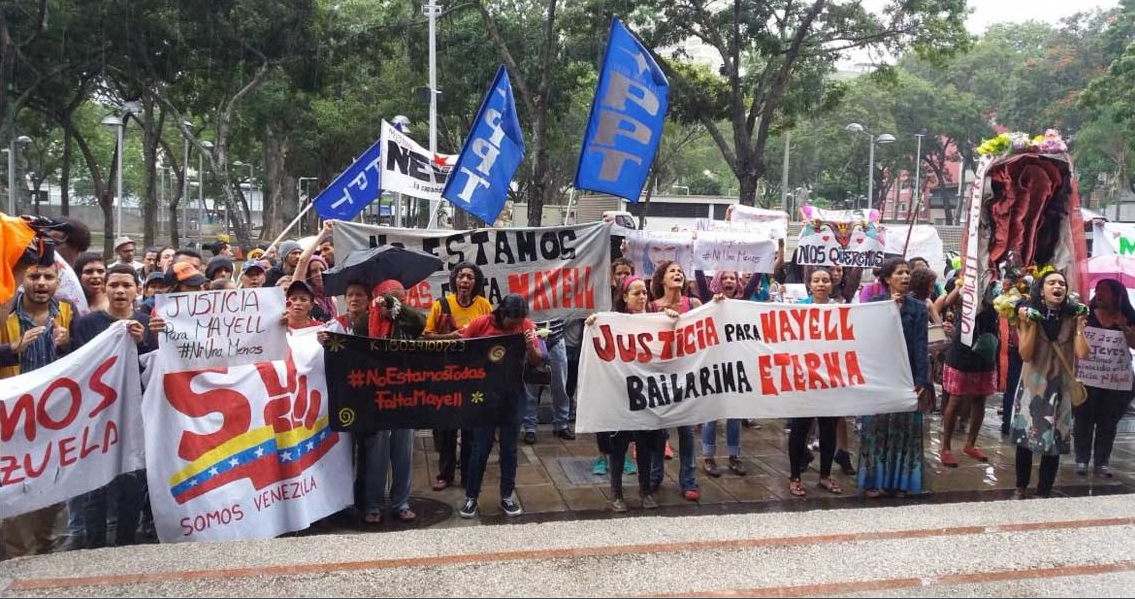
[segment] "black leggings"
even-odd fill
[[[610,450],[608,468],[612,493],[612,497],[623,497],[622,482],[625,458],[629,445],[633,441],[636,445],[636,457],[640,494],[647,494],[650,490],[650,479],[651,469],[655,453],[662,454],[666,439],[664,430],[642,431],[607,433]]]
[[[1039,470],[1039,479],[1037,489],[1039,495],[1046,496],[1050,493],[1053,487],[1059,464],[1059,456],[1042,455]],[[1018,446],[1016,452],[1016,488],[1026,489],[1030,483],[1033,460],[1033,452],[1026,447]]]
[[[1111,390],[1087,386],[1088,393],[1086,401],[1073,409],[1074,443],[1076,462],[1086,464],[1092,459],[1094,449],[1094,462],[1096,466],[1104,466],[1108,464],[1117,433],[1118,423],[1123,417],[1132,400],[1132,392],[1128,390]]]
[[[795,418],[791,420],[788,452],[790,458],[791,480],[799,479],[808,464],[803,459],[807,450],[807,439],[813,420],[818,421],[818,434],[820,446],[820,474],[822,478],[829,478],[835,450],[836,427],[839,417],[821,417],[817,418],[808,417],[804,418]]]

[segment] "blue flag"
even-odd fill
[[[603,64],[586,131],[575,180],[575,188],[608,193],[634,202],[638,201],[661,137],[668,105],[668,81],[651,55],[638,39],[616,17],[612,22]]]
[[[506,68],[502,65],[498,70],[494,81],[483,102],[457,161],[442,192],[442,197],[464,210],[491,224],[495,222],[504,206],[512,178],[524,156],[525,146],[516,111],[512,89]]]
[[[361,156],[357,159],[313,200],[314,208],[322,219],[351,220],[368,205],[381,195],[379,171],[381,143],[377,141]]]

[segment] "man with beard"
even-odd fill
[[[59,267],[53,262],[48,265],[34,265],[26,271],[21,291],[16,298],[14,308],[5,321],[5,326],[0,331],[0,344],[7,344],[17,359],[17,364],[0,369],[0,379],[12,377],[46,366],[65,354],[70,343],[69,328],[75,310],[72,304],[54,297],[59,285]],[[65,504],[58,504],[4,520],[2,525],[5,555],[14,557],[48,552],[51,548],[55,521]]]
[[[300,244],[294,241],[285,241],[280,245],[279,256],[281,256],[280,263],[268,271],[265,286],[274,286],[281,277],[285,276],[292,276],[295,271],[301,255],[302,251]]]

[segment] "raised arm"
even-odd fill
[[[314,241],[307,247],[302,252],[296,266],[294,277],[300,277],[295,280],[307,280],[307,270],[310,260],[321,243],[331,236],[333,231],[334,221],[325,221],[320,233]]]

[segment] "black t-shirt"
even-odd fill
[[[73,319],[70,329],[71,351],[75,351],[110,327],[118,319],[103,311],[96,311],[81,317]],[[137,344],[139,355],[158,349],[157,339],[148,328],[150,317],[142,312],[135,311],[130,318],[141,323],[145,331],[142,342]]]
[[[946,353],[945,364],[956,370],[964,372],[982,372],[996,369],[996,361],[987,361],[961,342],[961,328],[959,320],[955,319],[953,340]],[[987,333],[998,336],[999,332],[999,320],[997,312],[991,306],[984,306],[975,319],[975,329],[973,333],[974,343],[982,335]]]

